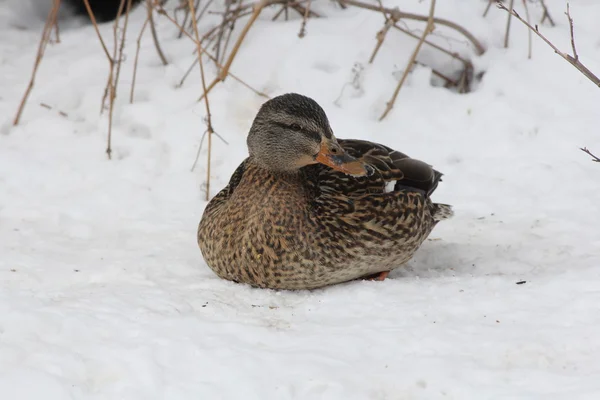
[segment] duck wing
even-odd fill
[[[305,168],[310,186],[320,194],[341,194],[352,198],[370,194],[404,191],[409,192],[419,192],[427,198],[434,192],[441,180],[442,174],[427,163],[410,157],[403,153],[390,148],[384,145],[364,140],[348,139],[338,139],[339,143],[349,155],[358,159],[369,165],[375,170],[371,176],[358,177],[347,175],[320,164],[312,165]]]

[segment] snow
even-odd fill
[[[159,34],[171,65],[162,67],[149,36],[143,38],[134,104],[128,102],[136,36],[146,16],[142,8],[134,12],[114,117],[114,160],[108,161],[104,153],[108,118],[98,114],[108,67],[92,27],[75,25],[61,30],[61,44],[49,45],[20,125],[10,124],[30,76],[42,22],[32,17],[24,23],[15,1],[0,1],[0,392],[5,399],[438,399],[497,399],[502,398],[595,399],[600,397],[600,228],[600,167],[577,148],[585,145],[600,153],[600,90],[534,37],[532,60],[527,60],[527,32],[514,20],[509,50],[502,47],[506,13],[493,8],[486,19],[480,18],[487,1],[439,1],[437,16],[460,22],[486,44],[487,52],[478,58],[462,37],[438,26],[435,40],[474,60],[477,72],[486,71],[472,93],[460,95],[430,84],[432,70],[420,66],[410,76],[388,118],[377,122],[416,41],[391,31],[373,64],[367,63],[383,20],[377,13],[357,9],[339,10],[333,2],[315,2],[314,8],[329,18],[309,20],[305,39],[297,38],[301,20],[271,22],[266,13],[250,32],[231,71],[270,97],[293,90],[313,97],[325,108],[337,137],[371,138],[432,164],[446,174],[434,200],[455,205],[456,217],[439,225],[414,259],[383,282],[356,281],[316,291],[283,292],[255,289],[218,279],[205,264],[195,242],[196,227],[205,206],[206,145],[195,170],[190,172],[205,126],[199,72],[195,70],[181,88],[176,87],[193,59],[194,46],[188,39],[176,40],[176,29],[164,18],[158,18]],[[263,99],[229,77],[210,94],[214,127],[229,145],[214,137],[210,195],[217,194],[246,154],[245,135]],[[593,71],[600,72],[600,49],[597,0],[572,1],[579,57]],[[563,0],[545,1],[558,25],[539,27],[560,49],[571,50]],[[449,72],[460,64],[426,47],[419,58]],[[386,1],[408,12],[426,13],[429,2]],[[537,3],[530,5],[532,17],[538,22],[542,12]],[[100,29],[111,44],[111,24]],[[217,19],[207,19],[200,29],[207,30]]]

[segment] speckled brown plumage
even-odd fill
[[[281,289],[311,289],[338,283],[397,268],[409,260],[429,234],[438,221],[452,215],[450,206],[431,203],[430,196],[440,180],[441,174],[428,165],[382,145],[360,140],[335,140],[350,157],[364,164],[365,176],[354,176],[339,172],[323,164],[310,164],[294,169],[271,170],[252,154],[238,167],[227,186],[207,204],[198,231],[198,242],[203,255],[210,268],[222,278],[259,287]],[[395,182],[390,192],[385,189],[389,182]]]

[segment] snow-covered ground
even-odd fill
[[[134,104],[128,102],[137,33],[146,17],[143,8],[133,12],[114,118],[114,160],[108,161],[104,152],[108,119],[99,113],[108,67],[92,27],[64,24],[60,44],[49,46],[19,127],[10,124],[30,75],[42,22],[25,16],[15,0],[0,1],[0,397],[4,399],[490,399],[600,399],[600,166],[577,149],[583,145],[600,152],[600,90],[534,37],[533,60],[527,60],[527,31],[514,20],[509,50],[502,49],[506,13],[493,8],[485,20],[481,16],[487,1],[439,0],[437,15],[461,23],[483,41],[488,51],[480,57],[456,34],[438,26],[435,40],[471,58],[484,77],[472,93],[461,95],[430,84],[431,70],[420,66],[410,75],[391,114],[382,122],[377,122],[416,41],[392,31],[372,65],[367,62],[384,19],[378,13],[356,9],[340,10],[332,1],[315,1],[314,8],[329,18],[309,20],[305,39],[297,38],[301,20],[271,22],[269,11],[252,28],[231,71],[270,97],[293,90],[313,97],[326,109],[337,137],[369,138],[429,162],[446,174],[434,200],[455,205],[456,217],[439,225],[411,263],[383,282],[358,281],[309,292],[283,292],[255,289],[218,279],[205,264],[196,245],[196,228],[205,204],[206,146],[194,171],[190,171],[205,126],[199,74],[196,69],[181,88],[175,87],[192,61],[194,46],[188,39],[176,40],[176,29],[164,18],[158,17],[159,34],[170,64],[162,67],[148,34],[143,38]],[[222,188],[246,153],[245,135],[263,99],[230,78],[210,94],[215,129],[229,144],[214,139],[210,195]],[[571,1],[579,56],[592,71],[600,72],[600,3],[596,0]],[[571,50],[563,0],[546,1],[558,26],[539,28],[563,50]],[[449,71],[461,65],[425,46],[419,59]],[[411,12],[427,13],[428,1],[383,1]],[[113,43],[110,23],[100,29],[109,44]],[[541,9],[537,3],[530,6],[533,20],[540,21]],[[356,87],[351,85],[356,64],[363,66]],[[216,16],[200,25],[205,32]]]

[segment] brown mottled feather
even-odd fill
[[[291,173],[273,172],[261,167],[250,157],[237,168],[227,186],[211,200],[206,208],[198,229],[198,242],[207,264],[219,277],[260,287],[280,289],[310,289],[338,283],[399,267],[411,258],[439,220],[451,216],[451,207],[432,203],[429,198],[443,175],[427,164],[382,145],[366,141],[340,139],[339,142],[346,152],[370,165],[376,171],[369,177],[355,177],[335,171],[321,164],[310,165]],[[396,181],[392,192],[386,192],[386,183]]]

